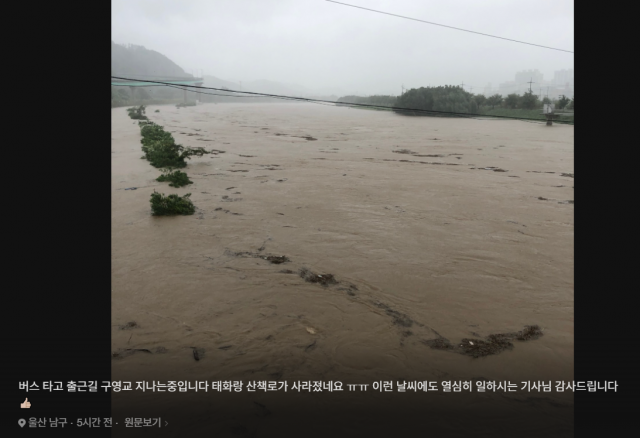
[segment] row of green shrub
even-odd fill
[[[156,179],[159,182],[163,182],[168,181],[170,187],[182,187],[193,183],[188,177],[186,173],[176,170],[170,168],[163,170],[163,174]]]
[[[185,160],[195,156],[200,157],[210,152],[201,147],[189,148],[177,144],[171,134],[165,131],[163,127],[150,121],[140,121],[142,140],[141,138],[142,149],[145,154],[144,158],[148,160],[153,167],[162,168],[170,168],[177,169],[185,167],[187,164]]]
[[[195,207],[190,199],[191,194],[188,193],[181,197],[175,194],[165,195],[154,191],[151,196],[151,201],[152,215],[156,216],[167,215],[192,215],[195,211]]]
[[[202,148],[188,148],[176,143],[172,135],[161,126],[149,120],[145,114],[145,106],[128,108],[130,118],[138,121],[142,137],[141,141],[144,154],[143,158],[147,159],[155,168],[161,168],[163,173],[156,180],[160,182],[168,181],[171,187],[182,187],[193,183],[185,172],[176,170],[187,166],[185,160],[195,156],[202,156],[209,152]],[[190,215],[195,213],[195,207],[190,199],[190,192],[181,197],[175,194],[166,195],[154,191],[150,200],[153,216],[168,215]]]

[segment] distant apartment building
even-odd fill
[[[518,93],[520,90],[518,89],[518,85],[516,81],[508,81],[500,84],[499,83],[498,89],[498,93],[504,96],[514,93]]]
[[[515,82],[519,84],[524,84],[528,90],[529,87],[528,81],[532,81],[533,82],[532,86],[543,83],[544,79],[543,75],[539,70],[535,69],[536,70],[529,70],[523,71],[516,73],[515,78]]]
[[[566,70],[560,70],[554,72],[554,77],[553,81],[554,85],[565,86],[568,82],[572,87],[574,84],[574,69],[568,69]]]
[[[564,70],[555,71],[553,80],[549,83],[549,97],[553,99],[558,98],[563,95],[572,98],[574,97],[574,89],[575,85],[574,78],[574,69],[562,69]]]
[[[551,99],[556,99],[562,95],[570,97],[574,97],[574,70],[572,69],[555,71],[553,80],[544,80],[544,76],[537,68],[516,73],[514,81],[507,81],[499,84],[497,92],[504,96],[514,93],[522,95],[530,89],[541,98],[547,96]]]
[[[515,81],[509,81],[499,84],[498,90],[499,94],[505,96],[512,93],[521,94],[526,92],[531,88],[537,95],[536,91],[546,84],[542,73],[538,69],[533,69],[529,70],[521,71],[515,74]]]

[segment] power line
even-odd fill
[[[279,97],[267,95],[249,96],[245,96],[199,92],[200,94],[229,97],[272,97],[284,100],[295,100],[328,106],[336,106],[339,104],[342,106],[354,106],[378,108],[382,108],[390,110],[401,110],[405,111],[433,113],[442,114],[447,114],[477,120],[493,121],[491,117],[495,120],[499,118],[504,119],[517,120],[525,122],[541,124],[547,124],[541,119],[520,118],[516,117],[467,113],[460,113],[408,108],[383,106],[379,105],[361,104],[346,102],[338,102],[324,101],[312,99],[281,96]],[[168,86],[182,90],[196,92],[185,88],[181,88],[181,86],[169,85]],[[555,123],[566,124],[573,124],[573,122],[556,120]],[[164,86],[162,85],[148,85],[151,86]],[[224,90],[228,92],[233,90]]]
[[[336,106],[337,103],[345,106],[378,108],[392,110],[410,111],[414,113],[440,114],[481,120],[477,117],[482,117],[485,121],[487,118],[529,121],[533,123],[537,123],[538,119],[525,118],[508,116],[490,115],[467,113],[461,113],[442,111],[400,107],[392,107],[380,105],[327,101],[316,99],[276,95],[261,93],[214,88],[189,85],[176,85],[163,82],[153,81],[143,81],[158,84],[160,85],[147,85],[150,86],[167,86],[188,91],[197,92],[188,88],[204,89],[236,93],[248,94],[251,96],[245,96],[199,92],[201,94],[231,97],[272,97],[278,99],[299,101],[331,106]],[[131,80],[133,79],[112,76],[112,78],[124,80]],[[555,123],[559,123],[574,124],[569,121],[561,121],[559,120]]]
[[[135,74],[131,74],[134,76],[142,77],[157,78],[173,80],[192,80],[196,78],[192,76],[182,76],[160,75],[155,75]],[[114,73],[119,75],[124,74],[128,74],[126,73]]]
[[[226,97],[242,98],[263,97],[270,97],[283,100],[298,100],[303,98],[290,97],[286,96],[268,95],[237,95],[227,94],[209,93],[191,90],[183,87],[191,87],[188,85],[178,85],[161,83],[156,85],[143,85],[137,86],[141,88],[152,87],[158,87],[165,86],[174,88],[185,91],[190,91],[196,93],[207,95]],[[320,103],[321,101],[316,102],[311,102],[324,105],[335,106],[335,102],[325,103]],[[241,91],[229,90],[221,89],[221,91],[230,92],[235,92],[244,93]],[[198,88],[210,89],[206,87],[198,87]],[[211,89],[217,90],[219,89],[212,88]]]
[[[249,95],[245,96],[241,95],[224,94],[210,93],[196,91],[190,90],[187,88],[182,88],[183,86],[168,84],[165,86],[167,86],[182,90],[196,92],[200,94],[217,96],[228,97],[240,98],[265,97],[270,97],[283,100],[299,100],[304,98],[289,97],[287,96],[267,95]],[[324,101],[314,101],[310,103],[315,103],[323,105],[331,106],[335,106],[335,102],[326,101],[327,103],[320,103]],[[242,91],[226,90],[223,89],[223,91],[232,92],[238,92],[243,93]],[[164,86],[166,85],[147,85],[150,86]],[[148,87],[146,85],[140,87]],[[203,88],[210,89],[205,87],[198,87]],[[190,87],[187,84],[186,87]],[[210,88],[215,90],[215,88]]]
[[[278,99],[299,101],[334,106],[341,104],[347,106],[360,107],[379,108],[397,111],[406,111],[430,114],[438,114],[469,118],[477,118],[473,116],[498,118],[516,120],[531,120],[535,121],[538,119],[493,115],[487,115],[471,113],[462,113],[443,111],[401,107],[392,107],[381,105],[352,103],[350,102],[339,102],[308,98],[278,95],[245,91],[222,89],[211,87],[206,87],[191,85],[176,85],[164,82],[145,80],[151,84],[158,84],[193,92],[197,92],[204,94],[232,97],[270,97]],[[223,95],[196,91],[189,88],[220,91],[231,93],[238,93],[250,95],[251,96],[243,96],[224,94]],[[136,79],[112,76],[112,78],[122,80],[130,80],[141,81]],[[557,123],[571,123],[569,122],[557,121]]]
[[[207,93],[198,92],[198,93],[203,94],[219,96],[228,97],[249,97],[247,98],[254,97],[267,97],[265,96],[242,96],[229,94],[225,94]],[[164,85],[148,85],[149,86],[166,86],[179,89],[188,91],[197,92],[197,91],[190,90],[187,88],[183,88],[180,86],[175,85],[171,84],[168,84]],[[225,91],[232,92],[232,90],[226,90],[222,89],[222,91]],[[143,86],[140,87],[147,87],[147,85],[145,85]]]
[[[411,20],[425,23],[453,29],[486,36],[505,40],[520,43],[544,48],[566,52],[571,53],[575,52],[562,49],[545,46],[521,41],[497,36],[469,30],[446,25],[440,24],[418,19],[385,12],[362,7],[344,3],[339,2],[332,0],[325,0],[334,3],[370,11],[393,16]]]

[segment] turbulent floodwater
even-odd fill
[[[171,106],[147,107],[147,116],[170,132],[179,144],[216,149],[216,154],[190,160],[185,170],[195,184],[177,190],[155,180],[161,173],[141,158],[140,129],[123,108],[112,109],[112,320],[113,378],[127,380],[338,380],[360,384],[383,380],[573,380],[573,240],[574,232],[573,127],[498,120],[469,120],[400,116],[388,113],[318,105],[284,104],[213,104],[177,109]],[[513,348],[478,359],[461,353],[461,339],[484,340],[491,334],[518,332],[528,325],[539,325],[544,335],[529,341],[512,340]],[[190,194],[197,209],[194,216],[151,217],[149,197],[154,192]],[[551,414],[555,406],[572,407],[570,393],[538,395],[534,410]],[[441,405],[460,403],[469,408],[479,405],[478,397],[439,394],[432,397]],[[506,410],[517,400],[531,404],[531,394],[516,393],[499,399]],[[430,348],[436,338],[452,345],[450,350]],[[299,270],[307,269],[306,280],[336,279],[328,285],[306,281]],[[289,261],[276,265],[264,257],[285,256]],[[275,421],[269,430],[282,432],[283,424]],[[177,400],[173,394],[163,402],[167,407]],[[335,393],[326,403],[348,395]],[[144,396],[127,394],[130,401]],[[136,327],[121,327],[133,321]]]

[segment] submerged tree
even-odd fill
[[[193,156],[202,156],[212,152],[200,147],[185,147],[175,143],[175,140],[169,132],[164,131],[163,127],[154,123],[149,121],[140,122],[142,139],[141,138],[142,150],[145,154],[145,158],[155,167],[160,168],[166,168],[179,169],[187,166],[185,159],[189,159]]]
[[[148,120],[147,116],[145,114],[146,109],[145,106],[141,105],[142,106],[136,107],[128,108],[128,112],[131,119],[140,120]]]
[[[195,207],[190,199],[191,194],[188,193],[181,197],[175,194],[165,195],[154,191],[152,194],[150,199],[152,211],[152,215],[156,216],[167,215],[192,215],[195,211]]]
[[[163,169],[163,174],[156,179],[156,181],[161,182],[168,181],[170,187],[182,187],[193,183],[188,177],[186,173],[170,168],[166,168],[168,169]]]

